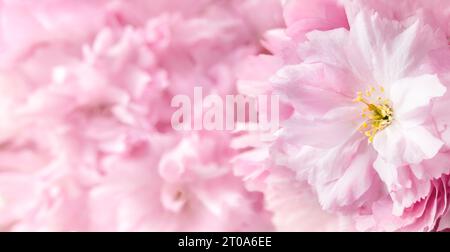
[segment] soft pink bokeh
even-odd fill
[[[236,67],[247,56],[256,54],[263,49],[259,42],[265,30],[282,25],[281,6],[277,1],[208,1],[166,1],[119,1],[75,0],[61,1],[46,0],[42,1],[0,1],[0,86],[2,98],[0,102],[1,119],[0,128],[0,230],[20,231],[235,231],[272,230],[268,211],[263,207],[263,194],[246,191],[240,178],[233,175],[229,162],[235,153],[230,144],[231,134],[224,132],[175,132],[169,122],[174,109],[170,105],[171,97],[180,94],[192,95],[194,86],[202,86],[205,93],[235,94]],[[258,15],[265,12],[264,18]]]

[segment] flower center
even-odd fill
[[[365,105],[362,111],[361,116],[367,120],[360,125],[359,129],[364,135],[368,137],[369,144],[373,142],[373,139],[377,132],[381,131],[392,123],[393,119],[393,111],[390,100],[383,98],[384,88],[380,86],[377,88],[371,86],[369,89],[364,92],[358,92],[357,97],[353,100],[356,102],[360,102]]]

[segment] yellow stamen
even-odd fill
[[[357,97],[353,100],[356,102],[360,102],[366,105],[362,110],[361,116],[368,119],[362,123],[359,128],[368,138],[369,143],[372,143],[376,133],[382,130],[391,124],[393,120],[393,112],[392,108],[388,99],[384,99],[380,96],[376,97],[375,101],[364,98],[362,92],[357,92]],[[369,98],[377,91],[372,85],[365,93],[366,97]],[[384,92],[384,88],[380,86],[379,87],[380,92]]]

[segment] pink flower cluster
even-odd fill
[[[450,228],[450,92],[450,2],[446,0],[147,0],[0,0],[0,231],[442,231]],[[259,130],[225,131],[204,130],[178,131],[171,126],[171,118],[176,109],[170,105],[175,95],[193,96],[194,87],[201,87],[204,94],[257,96],[263,94],[280,96],[280,127],[276,132]]]
[[[226,132],[177,132],[172,129],[170,121],[174,108],[170,106],[172,96],[180,94],[191,94],[195,86],[202,86],[205,92],[224,94],[235,92],[235,70],[243,58],[263,50],[258,41],[265,30],[282,25],[281,8],[277,1],[266,1],[262,6],[259,1],[163,0],[137,0],[115,1],[93,0],[69,0],[11,1],[0,1],[0,230],[30,231],[231,231],[272,230],[269,213],[264,209],[262,193],[246,191],[241,179],[232,173],[230,160],[236,153],[230,146],[231,136]]]

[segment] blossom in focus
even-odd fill
[[[444,175],[449,173],[448,158],[445,143],[436,126],[435,119],[443,115],[432,113],[433,104],[443,97],[447,89],[445,79],[434,65],[436,52],[448,50],[445,34],[425,24],[419,18],[413,22],[400,22],[384,18],[371,11],[361,11],[354,17],[349,30],[339,29],[322,32],[317,31],[307,34],[308,40],[299,46],[298,52],[303,61],[299,64],[281,67],[272,81],[296,110],[293,115],[285,124],[274,151],[281,152],[286,166],[296,172],[298,179],[307,181],[316,193],[322,207],[328,211],[355,216],[357,228],[364,230],[415,230],[428,231],[434,229],[440,218],[447,212],[448,182]],[[391,217],[397,219],[388,225],[378,223]]]

